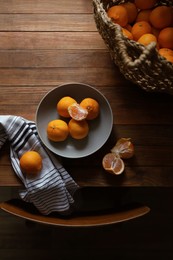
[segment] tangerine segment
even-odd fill
[[[130,138],[120,138],[115,145],[111,150],[111,152],[116,154],[117,155],[121,157],[119,158],[126,159],[131,158],[134,154],[134,147],[133,143],[132,143]]]
[[[125,27],[128,22],[128,14],[126,8],[122,6],[118,5],[117,6],[113,6],[108,9],[107,13],[108,17],[110,17],[114,23],[120,24],[118,25]]]
[[[69,133],[69,131],[67,123],[65,121],[58,119],[57,120],[53,120],[48,123],[47,130],[47,135],[49,140],[57,142],[62,141],[64,141],[67,137]]]
[[[87,109],[84,109],[84,108],[79,105],[81,104],[75,103],[71,105],[68,108],[69,115],[72,116],[70,117],[78,121],[84,120],[87,117],[88,113]]]
[[[64,96],[66,97],[61,98],[57,104],[57,110],[60,116],[62,116],[68,118],[70,117],[68,110],[68,107],[74,103],[77,103],[76,100],[69,96]]]
[[[114,153],[109,153],[105,155],[102,160],[102,165],[105,170],[113,174],[117,175],[121,174],[124,170],[125,166],[123,160],[118,156]]]
[[[27,174],[32,174],[30,175],[34,174],[34,175],[40,172],[42,168],[42,158],[38,152],[34,151],[28,151],[24,153],[21,157],[19,161],[20,162],[20,166],[22,171]]]
[[[86,120],[78,121],[77,121],[73,119],[72,118],[69,122],[68,127],[69,125],[69,132],[71,136],[75,139],[81,139],[85,138],[88,134],[89,130],[89,128],[88,124]]]
[[[88,120],[92,120],[94,119],[99,115],[100,109],[99,103],[94,99],[92,98],[86,98],[82,100],[80,104],[80,106],[87,110],[88,112],[88,114],[86,118]]]

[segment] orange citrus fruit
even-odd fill
[[[173,27],[168,27],[163,29],[162,29],[159,34],[158,39],[158,41],[160,48],[166,48],[173,49]]]
[[[160,48],[159,50],[159,54],[165,58],[169,61],[173,63],[173,50],[166,48]]]
[[[128,16],[126,8],[122,6],[118,5],[114,6],[113,6],[108,9],[107,13],[108,17],[110,17],[113,22],[119,24],[121,26],[126,26],[126,25],[128,22]]]
[[[77,121],[73,119],[71,119],[68,124],[69,128],[69,132],[71,136],[75,139],[81,139],[85,138],[88,134],[89,130],[89,128],[88,124],[86,120],[78,121]]]
[[[133,40],[133,36],[131,32],[124,28],[122,28],[122,31],[123,35],[132,40]]]
[[[172,18],[172,12],[171,7],[165,6],[159,6],[155,8],[154,8],[151,13],[149,18],[150,22],[152,25],[154,27],[158,29],[163,29],[163,28],[171,26]]]
[[[131,32],[135,41],[137,41],[142,35],[147,33],[151,33],[151,27],[149,23],[145,21],[140,21],[142,22],[136,22],[132,27],[132,28]]]
[[[47,128],[47,136],[49,140],[57,142],[62,141],[64,141],[67,137],[69,133],[69,131],[68,126],[66,122],[60,119],[55,119],[57,120],[53,120],[48,123]]]
[[[64,96],[66,97],[61,98],[57,104],[57,110],[60,116],[66,117],[66,118],[70,117],[68,110],[68,107],[74,103],[77,103],[76,100],[69,96]]]
[[[88,112],[88,114],[86,118],[88,120],[92,120],[94,119],[99,115],[100,109],[99,103],[94,99],[92,98],[86,98],[82,100],[80,104],[80,106],[87,110]]]
[[[74,103],[68,107],[68,110],[69,114],[71,117],[72,118],[78,121],[84,120],[87,117],[88,113],[87,109],[84,109],[84,108],[79,105],[81,104],[75,103]]]
[[[158,0],[135,0],[134,3],[136,6],[138,8],[143,10],[144,9],[148,9],[153,8],[157,1]]]
[[[136,22],[144,21],[149,22],[149,19],[152,9],[145,9],[147,10],[143,10],[139,11],[138,16],[137,14]]]
[[[102,165],[104,169],[110,173],[117,175],[121,174],[124,170],[125,166],[123,160],[118,156],[114,153],[109,153],[105,155],[102,160]]]
[[[34,151],[27,151],[21,156],[19,161],[20,163],[21,171],[22,169],[23,173],[33,175],[31,174],[35,175],[39,173],[41,171],[42,167],[42,158],[38,152]]]
[[[131,2],[127,2],[123,4],[120,5],[126,8],[127,12],[128,19],[128,23],[133,23],[135,20],[138,12],[137,8],[135,4]]]
[[[155,36],[152,34],[145,34],[141,36],[138,40],[139,43],[144,45],[145,46],[146,46],[152,42],[156,42],[157,44],[157,40],[156,36]]]
[[[114,153],[120,157],[120,158],[125,159],[131,158],[134,154],[134,147],[133,143],[132,143],[130,138],[120,138],[115,145],[111,150],[112,153]]]

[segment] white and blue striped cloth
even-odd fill
[[[62,214],[68,214],[72,211],[75,204],[73,196],[75,192],[79,187],[78,186],[69,174],[59,162],[55,156],[46,149],[41,142],[38,136],[36,128],[35,123],[27,120],[21,117],[15,116],[0,116],[0,149],[7,139],[10,141],[10,153],[11,161],[14,171],[24,184],[25,189],[19,192],[20,197],[27,202],[33,203],[35,206],[42,214],[47,215],[53,212],[58,212]],[[40,174],[33,178],[27,178],[22,172],[20,168],[19,159],[24,152],[29,150],[34,150],[38,152],[41,156],[43,161],[43,166]]]

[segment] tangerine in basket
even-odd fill
[[[166,48],[173,49],[173,27],[168,27],[163,29],[162,29],[159,34],[158,39],[158,41],[160,48]]]
[[[124,171],[125,166],[123,161],[117,154],[113,153],[109,153],[105,155],[102,160],[102,165],[104,169],[108,172],[112,174],[119,175]]]
[[[69,131],[68,126],[66,122],[60,119],[55,119],[57,120],[53,120],[48,123],[47,128],[47,136],[49,140],[56,142],[63,141],[68,137]]]
[[[68,110],[69,114],[71,117],[72,118],[78,121],[84,120],[87,117],[88,113],[87,109],[84,108],[79,105],[81,104],[75,103],[74,103],[68,107]]]
[[[89,129],[89,128],[88,124],[86,120],[78,121],[77,121],[72,118],[69,122],[68,124],[69,130],[70,135],[75,139],[79,139],[79,140],[84,138],[88,135]]]
[[[131,33],[132,33],[134,40],[136,41],[143,35],[147,33],[151,33],[151,27],[149,23],[145,21],[140,21],[142,22],[136,22],[132,27]]]
[[[159,50],[159,54],[165,58],[169,61],[173,63],[173,50],[166,48],[160,48]]]
[[[138,11],[136,5],[134,3],[130,2],[126,2],[126,3],[121,4],[121,6],[125,7],[127,11],[128,19],[128,23],[133,23],[135,20],[137,16]]]
[[[74,103],[77,103],[76,100],[69,96],[64,96],[66,97],[61,98],[57,104],[57,110],[60,116],[62,116],[68,118],[70,117],[68,110],[68,107]]]
[[[142,10],[147,9],[153,8],[157,1],[158,0],[135,0],[134,3],[136,6],[138,8]]]
[[[131,32],[125,28],[122,28],[122,31],[123,35],[132,40],[133,40],[133,36]]]
[[[127,25],[128,21],[128,16],[126,8],[120,5],[116,5],[118,6],[113,6],[108,9],[107,13],[108,17],[110,17],[113,22],[118,24],[123,27]]]
[[[97,117],[98,117],[100,110],[100,108],[99,104],[95,99],[91,98],[86,98],[82,100],[80,104],[80,106],[87,110],[88,112],[88,114],[86,118],[88,120],[92,120],[96,118]]]
[[[138,16],[137,14],[136,22],[144,21],[149,22],[149,19],[152,9],[145,9],[147,10],[143,10],[139,11]]]
[[[171,7],[165,6],[159,6],[155,8],[154,8],[151,13],[149,18],[150,22],[152,25],[154,27],[158,29],[162,29],[166,27],[171,26],[172,18],[172,11]]]
[[[42,158],[38,152],[34,151],[28,151],[24,153],[23,154],[20,158],[19,163],[20,163],[20,167],[23,173],[32,175],[36,175],[37,174],[41,171],[42,167]]]
[[[144,45],[145,46],[146,46],[152,42],[153,42],[157,43],[157,39],[155,35],[151,34],[145,34],[141,36],[138,40],[139,43]]]

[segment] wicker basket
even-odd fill
[[[146,47],[132,40],[130,40],[122,34],[121,27],[117,24],[113,23],[106,13],[109,7],[123,3],[128,1],[116,0],[93,0],[94,12],[94,17],[96,25],[98,30],[109,50],[111,56],[114,62],[119,68],[122,74],[129,80],[138,85],[143,89],[147,91],[160,92],[164,92],[169,94],[173,94],[173,64],[169,62],[159,54],[155,47],[155,43],[151,43]],[[158,5],[162,5],[173,6],[173,0],[158,1]]]

